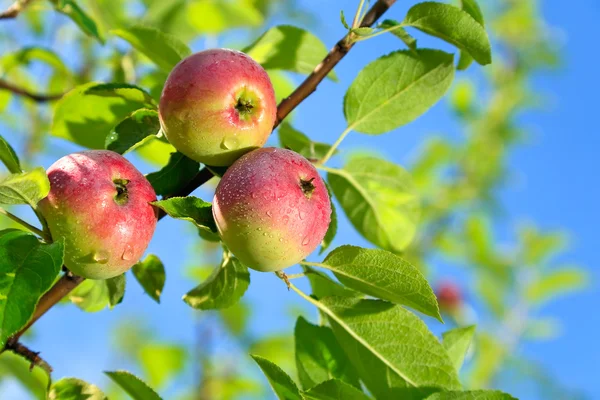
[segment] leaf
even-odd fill
[[[304,393],[305,399],[310,400],[369,400],[370,398],[358,389],[342,381],[336,379],[332,379],[323,382]]]
[[[101,149],[105,147],[106,137],[116,125],[135,111],[141,108],[156,109],[156,104],[149,94],[134,85],[122,84],[101,84],[92,82],[76,87],[57,102],[54,111],[51,130],[51,135],[68,140],[85,147],[95,149]]]
[[[504,344],[489,334],[481,332],[477,336],[476,346],[477,350],[471,363],[469,377],[468,387],[483,387],[488,386],[503,366],[507,355],[508,350]]]
[[[320,160],[325,156],[331,147],[332,146],[324,143],[310,141],[308,137],[301,132],[293,128],[288,122],[283,121],[278,130],[280,142],[282,147],[292,150],[300,154],[310,160]]]
[[[351,32],[356,34],[357,36],[366,37],[370,35],[373,31],[374,29],[370,27],[358,27],[360,28],[355,28],[351,29]]]
[[[55,7],[55,10],[69,17],[74,22],[75,22],[82,31],[89,36],[96,38],[101,44],[104,44],[104,40],[100,33],[94,20],[88,16],[86,12],[77,4],[75,0],[51,0]]]
[[[101,311],[108,306],[111,308],[118,303],[119,297],[124,293],[119,290],[120,286],[118,280],[110,284],[108,280],[95,280],[87,279],[75,288],[69,295],[69,300],[79,308],[84,311],[92,313]],[[124,290],[124,286],[122,286],[122,290]]]
[[[295,357],[299,380],[302,387],[306,390],[314,387],[319,384],[332,378],[336,378],[344,382],[357,388],[360,388],[359,380],[356,372],[345,354],[343,350],[337,342],[331,329],[327,327],[312,325],[303,318],[299,317],[296,323],[294,334],[295,338]]]
[[[116,152],[120,154],[123,154],[134,149],[141,144],[151,136],[156,136],[160,129],[160,125],[157,111],[146,109],[139,109],[134,112],[116,125],[111,133],[105,138],[105,148]]]
[[[112,30],[111,33],[115,34],[128,42],[137,50],[146,56],[163,70],[168,73],[175,67],[175,65],[192,53],[188,46],[176,37],[151,27],[142,25],[134,25],[127,28]]]
[[[11,145],[0,135],[0,159],[4,164],[10,172],[14,174],[22,172],[19,159]]]
[[[415,236],[420,212],[419,200],[416,189],[408,172],[399,166],[384,160],[367,156],[353,157],[343,169],[329,170],[327,179],[333,193],[350,221],[357,231],[373,244],[384,249],[395,252],[400,252],[408,246]]]
[[[345,28],[349,30],[350,28],[346,20],[343,10],[340,10],[340,20],[342,24]]]
[[[20,65],[26,66],[35,61],[44,63],[56,71],[65,74],[70,74],[69,70],[57,53],[50,49],[39,47],[30,47],[22,48],[12,53],[4,54],[0,60],[2,69],[5,74],[9,72]]]
[[[105,280],[106,285],[108,290],[108,298],[109,304],[111,308],[122,302],[125,292],[126,281],[125,274],[122,274],[115,277]]]
[[[193,308],[205,310],[226,308],[236,303],[243,295],[247,289],[250,283],[250,275],[248,269],[238,260],[232,256],[227,256],[219,267],[214,270],[211,276],[198,286],[184,295],[183,300]]]
[[[184,347],[177,345],[161,343],[144,343],[139,351],[139,358],[141,366],[144,372],[144,376],[147,376],[150,384],[154,387],[165,387],[170,381],[184,370],[188,354],[188,350]]]
[[[35,368],[30,371],[31,362],[19,355],[6,351],[0,355],[0,378],[8,378],[19,383],[21,387],[27,390],[32,399],[43,400],[49,400],[47,395],[49,379],[48,373],[40,368]]]
[[[162,400],[160,396],[144,382],[136,376],[126,371],[105,371],[104,373],[108,376],[131,396],[135,400]]]
[[[425,2],[414,5],[408,12],[403,22],[405,25],[414,27],[426,33],[439,38],[447,42],[452,44],[465,51],[477,61],[480,65],[486,65],[491,63],[491,47],[488,36],[482,24],[477,21],[468,13],[454,6],[442,3],[430,2]]]
[[[63,378],[53,384],[49,392],[49,400],[108,400],[108,399],[97,386],[76,378]]]
[[[442,343],[446,350],[457,372],[461,369],[466,354],[472,342],[475,331],[475,326],[471,324],[471,326],[456,328],[443,333],[443,341]]]
[[[321,243],[321,248],[319,254],[323,253],[328,249],[331,244],[337,233],[338,226],[337,213],[336,208],[333,202],[333,195],[330,187],[327,183],[326,186],[330,200],[331,213],[330,218],[330,223],[327,230],[325,235]]]
[[[146,293],[158,303],[160,303],[160,298],[166,279],[166,275],[163,263],[160,260],[156,255],[150,254],[142,261],[135,264],[132,269],[133,274]]]
[[[327,315],[335,336],[355,367],[361,380],[376,398],[402,398],[416,391],[421,396],[440,389],[460,389],[461,386],[453,366],[442,346],[421,320],[410,312],[399,306],[379,300],[365,300],[335,297],[328,297],[319,302],[311,299],[311,302]]]
[[[64,240],[50,244],[42,244],[34,235],[20,230],[7,229],[0,231],[0,348],[4,347],[8,338],[28,323],[33,314],[39,299],[45,292],[49,290],[62,268],[64,252]]]
[[[283,70],[305,74],[310,74],[328,53],[326,46],[315,36],[311,33],[298,27],[287,25],[281,25],[270,28],[253,43],[242,50],[242,51],[250,56],[259,63],[266,69]],[[338,80],[332,71],[328,76],[333,80]]]
[[[380,23],[380,28],[385,29],[391,29],[389,32],[403,41],[410,50],[417,54],[417,40],[409,34],[401,27],[399,22],[391,19],[386,19]]]
[[[302,265],[306,275],[309,280],[312,290],[313,295],[320,299],[325,297],[334,296],[348,297],[352,298],[359,297],[357,298],[365,297],[360,293],[347,288],[334,281],[325,274],[319,271],[313,269],[305,265]]]
[[[254,3],[249,1],[243,0],[226,1],[220,0],[194,0],[187,9],[188,20],[195,30],[197,34],[206,34],[215,35],[230,29],[242,27],[250,27],[257,28],[261,26],[264,21],[264,17]]]
[[[481,26],[485,26],[482,12],[476,0],[461,0],[462,9],[474,18]],[[457,70],[465,70],[469,67],[473,60],[473,59],[466,51],[460,50],[460,56],[459,61],[457,65]]]
[[[565,267],[552,271],[546,274],[539,279],[527,286],[525,296],[529,302],[538,305],[557,296],[578,290],[588,285],[589,279],[587,274],[582,269],[575,267]]]
[[[466,391],[462,392],[458,391],[440,392],[434,394],[426,398],[426,400],[517,400],[508,394],[499,391],[493,390],[475,390],[473,391]]]
[[[266,359],[252,354],[251,356],[261,369],[264,374],[267,378],[271,387],[276,395],[281,400],[303,400],[303,398],[294,382],[280,367]]]
[[[50,188],[50,183],[45,171],[42,167],[38,167],[30,171],[9,175],[0,180],[0,204],[7,204],[12,205],[23,204],[27,204],[35,208],[38,202],[48,195]]]
[[[322,263],[315,263],[314,265],[331,270],[340,281],[344,285],[368,295],[395,303],[409,306],[425,314],[442,321],[435,295],[422,273],[415,267],[398,256],[385,250],[373,249],[364,249],[356,246],[344,245],[333,250]]]
[[[395,129],[412,121],[424,113],[440,99],[449,88],[454,76],[453,55],[437,50],[419,49],[416,54],[410,51],[398,51],[382,57],[367,65],[354,80],[346,93],[344,100],[344,111],[347,122],[350,128],[362,133],[373,134],[381,134]]]
[[[217,230],[212,213],[212,204],[193,196],[188,196],[186,197],[174,197],[164,200],[157,201],[150,203],[153,205],[160,208],[173,218],[185,220],[193,223],[198,227],[213,232],[217,232]]]
[[[176,193],[190,182],[195,177],[199,170],[200,164],[179,152],[171,153],[168,163],[160,170],[146,175],[146,177],[154,189],[157,195],[171,195]]]

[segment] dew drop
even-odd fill
[[[302,245],[304,246],[308,245],[309,241],[309,237],[307,235],[303,240]]]
[[[101,250],[99,251],[94,253],[92,258],[93,258],[94,261],[100,264],[105,264],[108,262],[109,256],[108,252],[104,251],[105,250]]]
[[[272,217],[272,212],[271,211],[267,211],[266,214],[268,217]]]
[[[264,231],[263,236],[267,236],[268,235],[266,231],[265,233]]]
[[[237,138],[235,137],[227,137],[225,138],[224,138],[221,144],[221,148],[228,150],[233,150],[238,148],[239,146],[239,142]]]
[[[299,213],[299,217],[302,221],[306,216],[306,213],[302,211],[300,211]]]
[[[283,238],[279,238],[279,242],[283,242]]]
[[[131,245],[127,245],[121,257],[124,260],[131,260],[133,257],[133,249]]]

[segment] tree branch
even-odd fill
[[[23,96],[37,102],[44,102],[58,100],[65,95],[61,93],[57,94],[43,94],[33,93],[23,88],[17,86],[3,79],[0,79],[0,90],[7,90],[17,95]]]
[[[9,8],[4,11],[0,13],[0,19],[11,19],[17,17],[17,15],[33,0],[16,0]]]
[[[46,371],[49,376],[53,370],[51,366],[44,360],[39,356],[40,352],[34,352],[24,345],[18,342],[9,341],[6,346],[6,350],[10,350],[14,353],[22,356],[30,362],[30,372],[35,365],[41,368]]]

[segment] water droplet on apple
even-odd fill
[[[127,245],[121,257],[124,260],[131,260],[133,257],[133,249],[131,245]]]
[[[266,214],[268,217],[272,217],[272,212],[271,211],[267,211]]]
[[[306,213],[302,211],[300,211],[299,213],[299,217],[302,221],[306,216]]]
[[[283,216],[282,220],[284,225],[286,225],[289,221],[289,216],[285,215],[286,216]]]
[[[308,245],[309,241],[309,237],[307,235],[303,240],[302,245],[304,246]]]
[[[237,149],[239,146],[239,142],[237,138],[235,137],[227,137],[223,139],[221,146],[222,148],[232,150]]]
[[[100,264],[105,264],[108,262],[109,256],[108,252],[104,251],[105,250],[101,250],[99,251],[94,253],[92,257],[94,261]]]

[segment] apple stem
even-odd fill
[[[311,198],[312,194],[316,188],[312,182],[316,178],[312,177],[314,178],[307,180],[300,179],[300,186],[305,196],[309,199]]]

